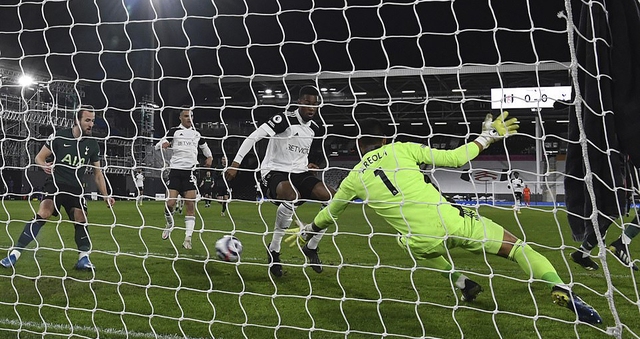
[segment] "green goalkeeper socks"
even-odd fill
[[[536,251],[529,246],[523,244],[521,240],[518,240],[509,254],[509,259],[515,261],[526,274],[533,274],[534,279],[540,279],[548,282],[552,286],[564,283],[553,266],[546,257]]]

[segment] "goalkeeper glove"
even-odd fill
[[[285,243],[289,244],[289,247],[294,247],[297,245],[303,246],[315,235],[323,231],[316,226],[315,228],[313,224],[304,224],[299,220],[295,220],[299,227],[290,229],[287,229],[285,232],[290,235],[285,238]]]
[[[517,118],[512,118],[505,121],[509,114],[507,111],[503,111],[494,121],[491,113],[487,114],[482,126],[482,132],[475,141],[482,145],[483,149],[488,148],[491,143],[502,139],[511,134],[516,134],[519,127]]]

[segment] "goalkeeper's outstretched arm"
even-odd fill
[[[516,134],[519,127],[519,121],[515,118],[507,119],[509,114],[508,111],[503,111],[494,121],[492,114],[487,114],[483,123],[481,134],[473,141],[482,147],[481,150],[488,148],[492,143],[502,139],[512,134]]]

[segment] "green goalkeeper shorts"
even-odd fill
[[[497,254],[501,247],[504,236],[504,228],[489,218],[481,217],[473,210],[465,208],[463,215],[455,218],[448,218],[446,222],[448,226],[455,226],[451,223],[457,223],[456,227],[449,227],[457,230],[453,233],[449,234],[444,238],[425,235],[398,236],[398,245],[407,250],[417,259],[427,259],[436,257],[446,255],[448,249],[456,248],[461,248],[474,253],[482,253]]]

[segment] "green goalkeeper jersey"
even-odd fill
[[[459,167],[467,163],[478,155],[480,151],[479,146],[472,142],[452,150],[437,150],[421,144],[395,142],[370,151],[364,155],[362,161],[355,166],[343,181],[328,207],[324,209],[316,216],[314,223],[322,229],[331,225],[355,198],[359,198],[403,235],[418,234],[438,236],[455,233],[460,216],[460,210],[448,203],[435,186],[425,181],[419,165],[423,163],[436,166]]]

